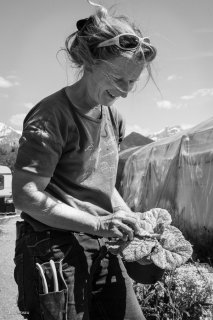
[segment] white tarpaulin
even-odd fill
[[[119,184],[118,189],[125,201],[133,211],[146,211],[152,208],[163,208],[168,210],[172,216],[173,224],[179,228],[187,238],[207,254],[213,256],[213,150],[213,117],[197,126],[173,136],[154,142],[142,147],[131,153],[125,163],[124,169]]]

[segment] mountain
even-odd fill
[[[144,136],[136,132],[132,132],[127,136],[124,139],[121,144],[121,151],[132,147],[145,145],[154,141],[157,141],[164,138],[171,136],[180,132],[183,131],[182,127],[178,125],[170,127],[169,126],[157,132],[151,134],[147,136]],[[21,132],[12,128],[1,122],[0,123],[0,147],[3,146],[10,148],[13,147],[18,147],[18,143],[21,135]]]
[[[21,136],[21,132],[16,130],[9,126],[5,124],[0,122],[0,165],[8,165],[13,172],[14,164],[19,144],[19,140]],[[180,126],[174,126],[172,127],[167,127],[160,131],[149,135],[147,137],[135,132],[130,133],[129,135],[125,137],[121,144],[120,152],[121,162],[126,159],[128,152],[132,152],[137,147],[146,145],[150,143],[175,134],[183,130]],[[127,154],[125,151],[123,150],[127,150]]]
[[[3,123],[0,122],[0,165],[7,166],[11,169],[12,173],[14,170],[14,164],[16,159],[18,148],[19,140],[21,135],[20,132],[19,132]]]
[[[122,151],[127,149],[130,148],[138,146],[143,146],[147,144],[176,134],[184,130],[183,129],[181,126],[177,125],[176,126],[166,127],[163,129],[157,132],[151,134],[147,136],[144,136],[136,132],[132,132],[127,136],[124,139],[121,144],[120,149]]]
[[[0,123],[0,146],[4,146],[10,148],[14,147],[18,147],[18,143],[21,135],[20,132],[12,128],[1,122]]]
[[[165,128],[157,132],[150,134],[148,137],[154,141],[158,141],[159,140],[176,134],[184,130],[183,129],[181,126],[177,125],[175,126],[169,127],[165,127]]]
[[[138,146],[142,146],[152,142],[154,141],[151,138],[147,137],[144,136],[136,132],[132,132],[124,138],[120,146],[120,151],[126,150],[126,149]]]

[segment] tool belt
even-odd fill
[[[24,221],[17,221],[16,224],[16,240],[18,240],[22,238],[24,236],[34,233],[38,233],[41,235],[43,234],[44,236],[48,234],[48,235],[51,234],[54,238],[54,236],[58,236],[62,234],[63,233],[73,233],[73,232],[68,230],[64,230],[54,229],[50,227],[49,226],[47,230],[39,231],[35,231],[31,225],[28,222]]]

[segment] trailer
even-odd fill
[[[15,209],[12,196],[12,175],[11,171],[9,167],[0,165],[0,214],[15,214]]]

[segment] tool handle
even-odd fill
[[[48,293],[48,289],[47,282],[45,277],[44,272],[40,264],[38,263],[36,263],[36,265],[38,269],[42,280],[43,290],[44,294],[47,294]]]
[[[57,273],[54,261],[52,260],[50,260],[50,265],[52,272],[53,276],[54,290],[55,292],[59,291],[58,279],[57,274]]]

